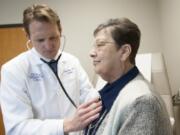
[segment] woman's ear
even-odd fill
[[[122,45],[120,49],[121,56],[120,60],[121,58],[121,61],[127,61],[125,60],[129,59],[129,57],[132,51],[131,46],[128,44],[124,44],[126,45]]]

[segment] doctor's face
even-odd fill
[[[33,20],[29,26],[29,30],[30,34],[29,37],[32,44],[35,49],[44,57],[51,59],[53,59],[56,55],[60,47],[60,36],[61,34],[58,28],[57,24],[46,22],[34,21]]]

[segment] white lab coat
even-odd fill
[[[0,93],[1,99],[1,105],[6,132],[7,135],[63,135],[63,118],[74,115],[75,109],[63,92],[54,74],[47,64],[41,61],[39,56],[35,49],[32,49],[28,51],[21,54],[2,66],[1,73],[1,89]],[[75,103],[78,105],[82,102],[88,97],[91,97],[97,94],[94,90],[88,79],[87,75],[80,65],[79,61],[73,56],[69,54],[64,52],[58,63],[58,73],[61,80],[66,90]]]

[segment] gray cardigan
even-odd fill
[[[114,103],[110,111],[101,124],[97,132],[96,131],[96,135],[172,135],[172,131],[168,114],[165,107],[164,103],[160,97],[155,91],[154,93],[152,86],[139,74],[137,77],[130,82],[122,89]]]

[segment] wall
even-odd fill
[[[179,38],[180,32],[180,14],[177,13],[180,13],[180,7],[179,9],[180,1],[178,0],[160,0],[161,4],[160,2],[161,23],[160,21],[162,28],[161,32],[163,39],[163,50],[166,58],[167,68],[170,80],[172,91],[173,89],[173,94],[174,92],[175,94],[180,87],[179,79],[180,81],[180,74],[177,74],[177,69],[180,69],[180,61],[176,58],[180,58],[180,52],[179,54],[180,46],[180,42]]]
[[[142,32],[142,39],[141,46],[139,51],[140,53],[145,52],[156,52],[161,51],[162,45],[160,36],[159,23],[158,9],[157,5],[156,0],[95,0],[91,0],[87,1],[83,0],[49,0],[33,0],[18,0],[14,1],[10,0],[0,0],[0,24],[22,23],[22,13],[24,8],[35,3],[45,3],[49,5],[56,10],[59,15],[61,19],[63,28],[63,32],[67,38],[66,50],[71,53],[77,56],[80,60],[85,69],[88,73],[92,80],[94,73],[92,69],[91,61],[88,54],[92,46],[93,40],[93,36],[92,34],[97,25],[110,18],[121,17],[127,17],[131,19],[138,24]]]
[[[180,53],[177,52],[180,50],[180,41],[178,36],[180,35],[180,15],[179,0],[0,0],[0,24],[22,23],[22,13],[25,8],[30,5],[34,3],[43,3],[47,4],[51,7],[56,10],[60,17],[62,22],[64,36],[65,34],[67,38],[67,42],[65,50],[75,55],[79,58],[81,62],[88,74],[92,81],[94,74],[92,67],[91,61],[88,54],[92,46],[93,41],[93,37],[92,35],[93,31],[98,24],[110,18],[121,17],[127,17],[131,19],[138,24],[142,32],[142,39],[140,48],[139,53],[156,52],[163,52],[165,59],[166,64],[171,87],[173,94],[176,93],[180,86],[180,74],[177,72],[180,67],[180,61],[177,59],[180,58]],[[176,119],[180,121],[179,108],[175,108],[176,115]],[[180,125],[180,122],[176,122]],[[179,135],[180,131],[177,131]]]
[[[161,23],[161,34],[163,38],[163,49],[165,56],[167,69],[171,86],[171,87],[173,94],[176,94],[178,90],[180,87],[180,75],[179,71],[180,67],[180,59],[179,61],[180,55],[179,51],[180,49],[180,42],[179,38],[180,34],[180,7],[179,9],[180,1],[178,0],[160,0],[159,3],[161,20],[160,25]],[[176,120],[177,127],[176,129],[177,135],[180,135],[180,107],[176,106],[174,108]]]

